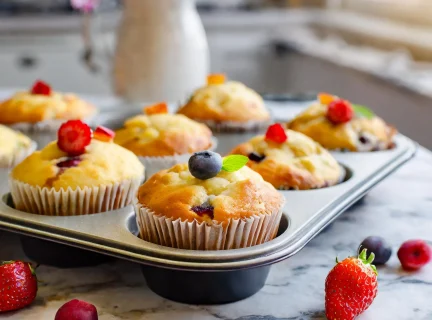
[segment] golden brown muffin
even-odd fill
[[[369,117],[357,116],[353,110],[353,116],[351,120],[343,123],[335,123],[329,120],[327,115],[329,104],[318,101],[287,123],[287,128],[300,132],[310,137],[321,144],[325,148],[332,150],[367,151],[375,151],[388,149],[394,147],[393,138],[396,133],[396,129],[388,125],[380,118],[375,115]]]
[[[343,171],[331,154],[320,145],[308,137],[301,133],[290,130],[286,130],[287,141],[279,143],[269,140],[263,135],[258,136],[234,148],[231,152],[233,154],[241,154],[249,157],[249,161],[247,165],[252,169],[257,172],[277,189],[296,189],[305,190],[325,187],[334,185],[340,182],[343,175]]]
[[[165,113],[158,113],[149,115],[139,115],[125,121],[125,128],[116,131],[114,142],[133,152],[138,156],[151,157],[172,156],[178,154],[187,154],[202,150],[206,150],[212,146],[212,132],[208,127],[192,120],[182,115],[176,115]]]
[[[186,116],[192,119],[208,124],[212,128],[225,126],[232,127],[236,126],[240,129],[247,129],[265,124],[269,121],[270,115],[264,104],[263,100],[259,94],[241,83],[232,81],[224,83],[210,84],[195,91],[187,103],[178,110],[178,113]]]
[[[16,162],[12,160],[22,160],[22,157],[19,155],[27,155],[29,150],[34,151],[35,145],[31,140],[31,139],[19,132],[13,130],[5,126],[0,125],[0,167]]]
[[[269,215],[279,211],[284,202],[283,196],[278,192],[258,174],[246,167],[234,172],[221,171],[217,176],[206,180],[200,180],[192,176],[188,169],[188,164],[178,164],[170,169],[161,171],[154,175],[138,189],[138,202],[158,215],[175,220],[205,222],[210,225],[218,222],[226,223],[231,219],[244,219],[252,216]],[[200,207],[205,209],[200,211]],[[206,208],[211,208],[208,212]]]

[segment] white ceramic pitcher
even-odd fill
[[[176,102],[184,99],[195,89],[204,84],[208,72],[209,60],[208,47],[204,30],[193,0],[124,0],[125,7],[122,22],[118,31],[118,37],[113,70],[113,82],[115,93],[129,101],[135,102],[150,101],[161,101]]]

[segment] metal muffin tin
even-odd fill
[[[134,213],[132,206],[114,211],[82,216],[57,217],[37,215],[16,210],[12,208],[10,196],[5,194],[0,202],[0,228],[23,234],[144,264],[143,271],[151,289],[163,296],[174,300],[191,303],[221,303],[235,301],[246,297],[256,292],[263,286],[268,274],[270,265],[293,255],[300,250],[325,227],[368,192],[371,188],[415,155],[416,144],[402,134],[395,137],[396,147],[391,150],[367,153],[333,153],[334,157],[347,169],[347,179],[339,185],[321,189],[302,191],[279,191],[287,198],[278,237],[264,244],[247,248],[221,251],[198,251],[169,248],[143,241],[136,236],[137,230]],[[224,155],[236,145],[247,140],[256,133],[245,134],[215,134],[219,141],[217,150]],[[100,124],[117,129],[130,114],[112,113],[100,116]],[[196,281],[199,285],[190,285]]]

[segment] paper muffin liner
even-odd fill
[[[230,133],[253,132],[257,132],[268,127],[272,120],[256,121],[239,122],[233,121],[224,121],[222,122],[210,120],[206,120],[192,119],[202,123],[208,126],[213,132],[218,133]]]
[[[50,188],[30,185],[11,178],[9,184],[13,201],[16,209],[36,214],[54,216],[68,216],[83,215],[102,212],[119,209],[131,204],[142,181],[142,177],[131,179],[127,179],[116,183],[99,186],[79,188],[72,190],[71,188],[57,190]]]
[[[171,156],[149,157],[138,156],[139,159],[144,166],[146,170],[146,176],[145,174],[146,180],[154,174],[162,170],[170,168],[177,164],[187,163],[189,159],[193,153],[187,153],[185,154],[176,154]],[[217,148],[218,142],[216,138],[212,136],[211,141],[212,145],[207,149],[212,151]]]
[[[32,141],[28,148],[22,148],[11,157],[5,156],[0,156],[0,197],[8,191],[8,177],[10,172],[12,168],[22,161],[29,155],[36,150],[37,144]]]
[[[277,233],[281,219],[283,204],[279,210],[271,214],[255,215],[247,218],[239,219],[231,219],[223,223],[217,223],[209,224],[195,220],[191,222],[178,219],[169,218],[157,214],[141,204],[137,203],[135,207],[137,222],[141,239],[153,243],[161,245],[180,249],[201,250],[223,250],[243,248],[261,244],[274,239]]]

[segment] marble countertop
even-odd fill
[[[74,298],[86,300],[97,306],[101,320],[140,320],[182,319],[187,320],[281,320],[296,319],[301,320],[324,319],[324,282],[327,274],[334,264],[335,257],[343,258],[354,253],[358,245],[368,235],[380,235],[387,239],[396,250],[403,241],[413,238],[421,238],[432,241],[431,229],[432,221],[432,196],[430,189],[432,182],[432,154],[421,147],[415,158],[372,190],[362,201],[347,211],[296,255],[273,266],[267,282],[262,290],[248,299],[232,304],[216,306],[199,306],[180,304],[163,299],[151,292],[146,285],[138,265],[119,261],[95,267],[74,269],[61,269],[45,266],[37,268],[40,286],[36,301],[31,306],[20,311],[1,315],[0,319],[17,320],[51,320],[62,304]],[[432,320],[432,307],[430,300],[432,293],[432,264],[418,272],[410,273],[402,271],[395,254],[385,268],[379,268],[379,292],[373,306],[357,319],[364,320],[412,320]],[[16,235],[0,231],[0,260],[25,259]]]

